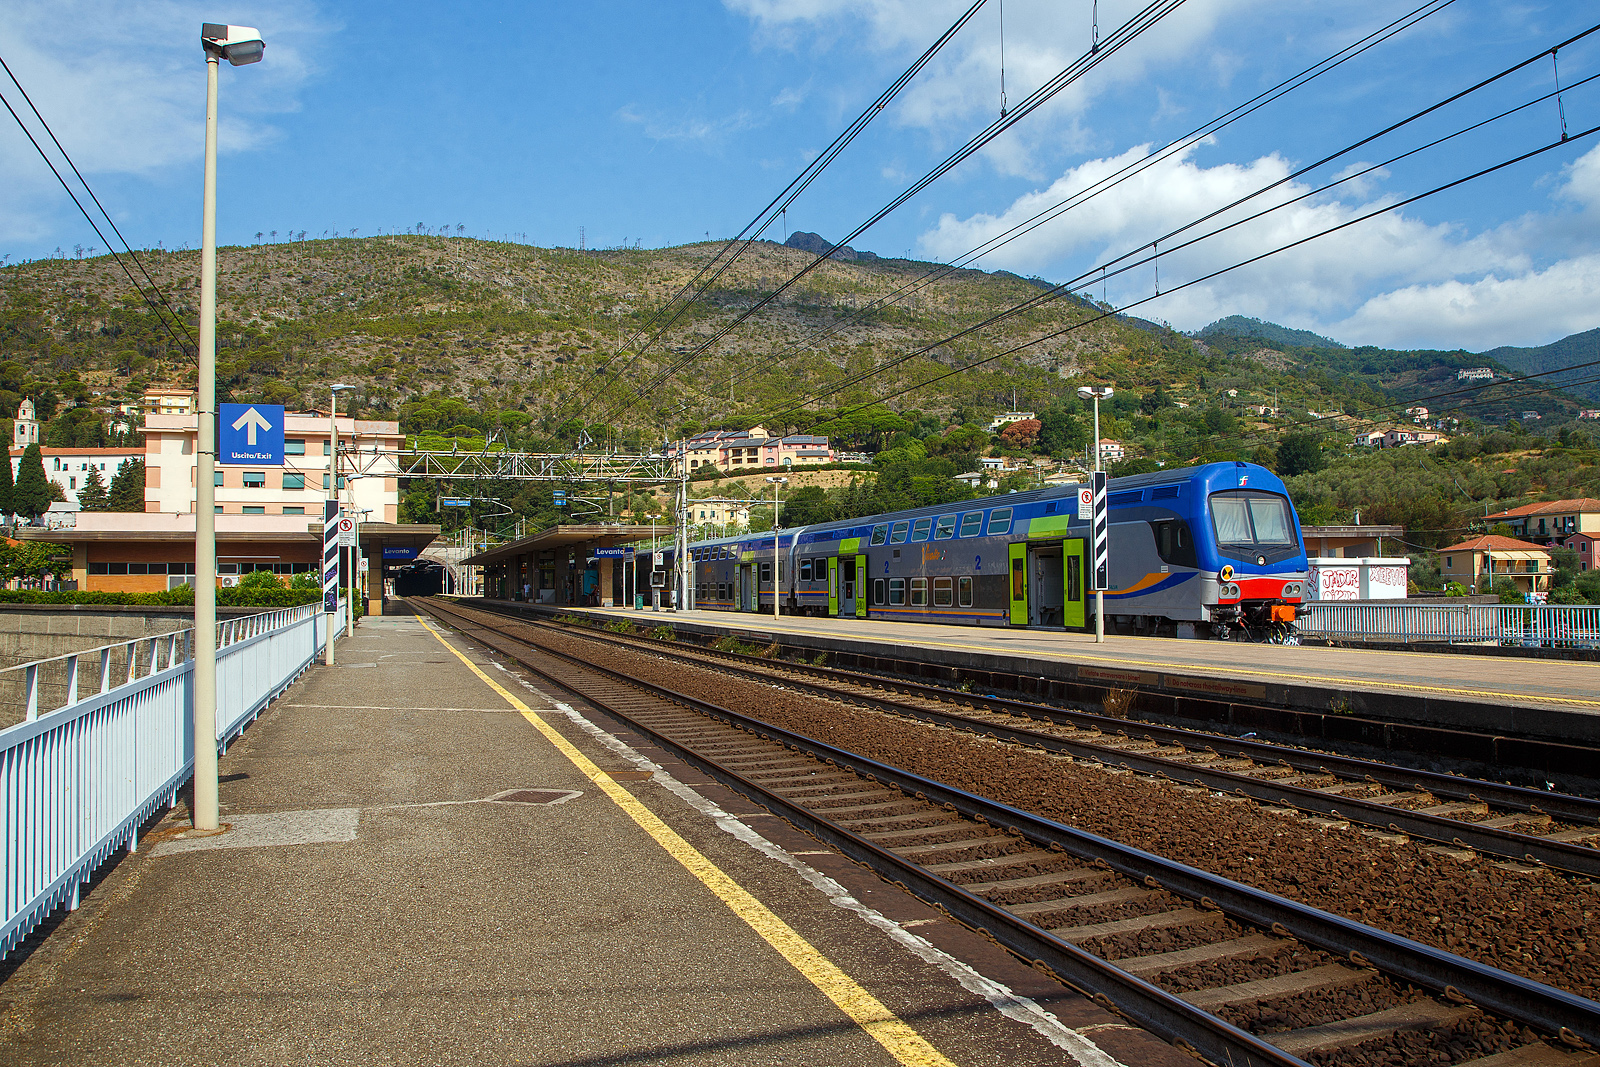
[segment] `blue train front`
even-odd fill
[[[774,585],[783,593],[782,611],[802,614],[1083,630],[1094,625],[1089,520],[1078,518],[1078,486],[1065,486],[785,530],[697,542],[690,549],[694,607],[716,610],[771,611]],[[1291,641],[1308,569],[1296,515],[1281,480],[1265,468],[1236,461],[1114,479],[1109,483],[1110,575],[1105,601],[1107,632]]]

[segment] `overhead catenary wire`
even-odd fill
[[[187,347],[172,331],[170,326],[103,232],[7,99],[0,93],[0,100],[89,223],[141,297],[156,315],[163,328],[185,354],[192,355],[197,349],[197,343],[180,315],[173,309],[160,288],[121,233],[74,162],[7,63],[0,56],[0,64],[83,187],[144,277],[163,305],[188,338]]]
[[[624,373],[734,265],[775,220],[786,219],[786,211],[798,197],[924,69],[977,13],[988,0],[976,0],[907,69],[846,127],[822,153],[810,163],[734,237],[729,239],[717,253],[631,336],[626,344],[589,376],[576,392],[580,396],[594,379],[601,376],[626,351],[634,354],[620,373]]]
[[[1154,0],[1106,38],[1099,51],[1084,54],[1025,98],[1006,118],[994,121],[832,247],[847,245],[956,166],[1042,106],[1099,64],[1155,25],[1182,5],[1186,0]],[[629,402],[653,390],[681,367],[699,356],[830,258],[831,249],[817,255],[812,261],[738,315],[734,320],[720,327],[700,345],[658,371],[653,377],[630,390],[620,403],[614,403],[603,410],[602,419],[608,418]]]
[[[798,399],[772,418],[780,418],[825,397],[1017,315],[1068,296],[1092,278],[1123,274],[1155,263],[1155,254],[1133,259],[1151,245],[1140,245],[1135,249],[1001,311],[944,338],[875,365],[823,390]],[[1542,52],[1416,113],[1288,175],[1267,184],[1158,238],[1158,242],[1173,238],[1250,201],[1294,179],[1371,143],[1374,139],[1397,130],[1540,59],[1546,52]],[[1547,93],[1378,163],[1347,174],[1320,187],[1251,214],[1169,248],[1169,255],[1278,211],[1536,105],[1555,94]],[[1557,47],[1562,47],[1600,30],[1599,23]],[[1600,75],[1593,75],[1564,91],[1594,82]],[[1108,272],[1109,265],[1123,264]]]
[[[876,310],[917,292],[1123,183],[1140,173],[1193,146],[1382,43],[1452,5],[1457,0],[1427,0],[1423,4],[1154,151],[1101,178],[1060,201],[871,302],[834,323],[821,328],[735,378],[735,382],[743,382],[795,354],[823,342]],[[703,397],[711,394],[702,387]]]

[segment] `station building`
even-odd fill
[[[79,512],[72,527],[62,528],[24,527],[20,538],[67,544],[73,552],[72,576],[80,590],[151,593],[194,582],[195,532],[197,414],[146,411],[144,452],[134,454],[146,463],[145,512]],[[286,581],[299,572],[320,570],[323,540],[322,513],[333,471],[329,418],[324,412],[289,412],[285,421],[286,463],[281,467],[218,466],[216,476],[218,584],[231,585],[247,574],[266,569]],[[339,497],[346,513],[359,513],[359,555],[365,559],[367,611],[380,615],[391,569],[411,564],[440,531],[435,524],[398,524],[398,470],[394,454],[403,443],[397,422],[339,419]]]
[[[76,508],[79,504],[78,492],[85,484],[91,469],[97,471],[104,487],[108,488],[119,467],[128,460],[143,460],[146,456],[143,448],[112,447],[100,448],[62,448],[40,447],[45,473],[48,479],[60,487],[67,503]],[[13,446],[10,451],[13,480],[18,473],[24,449]]]

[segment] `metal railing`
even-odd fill
[[[0,886],[0,959],[60,905],[76,909],[80,888],[118,848],[137,849],[139,828],[163,805],[170,807],[193,770],[193,660],[195,631],[191,629],[121,642],[2,669],[0,679],[22,677],[24,721],[0,731],[0,815],[4,820],[4,879]],[[218,624],[217,744],[219,752],[312,664],[329,639],[342,631],[343,612],[328,616],[320,603],[265,612]]]
[[[1494,643],[1552,647],[1600,647],[1600,606],[1463,604],[1455,605],[1388,604],[1320,602],[1309,604],[1310,613],[1297,622],[1303,635],[1362,638],[1388,638],[1455,643]]]

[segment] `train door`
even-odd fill
[[[839,591],[839,559],[829,556],[827,563],[828,616],[838,616],[840,604]]]
[[[839,575],[838,615],[851,616],[857,614],[857,558],[852,556],[837,559],[837,570]]]
[[[744,611],[754,611],[754,587],[751,564],[742,564],[739,568],[739,610]]]
[[[1034,545],[1028,547],[1031,593],[1028,599],[1030,625],[1048,627],[1064,626],[1064,588],[1062,546],[1058,543]]]
[[[1086,540],[1080,539],[1067,539],[1063,544],[1064,582],[1064,611],[1063,624],[1069,628],[1083,629],[1087,626],[1086,599],[1086,572],[1085,568],[1086,550]]]
[[[1015,543],[1008,546],[1010,566],[1010,621],[1011,625],[1026,626],[1029,620],[1028,601],[1026,543]]]
[[[856,555],[854,562],[854,573],[856,577],[855,615],[860,618],[867,617],[868,598],[867,594],[868,578],[867,557],[863,555]]]

